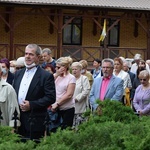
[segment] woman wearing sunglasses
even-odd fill
[[[64,129],[68,127],[72,127],[73,123],[73,121],[75,110],[75,102],[73,96],[75,88],[76,82],[76,78],[71,74],[70,73],[70,66],[72,62],[72,58],[70,57],[60,57],[56,62],[56,72],[54,75],[55,80],[56,94],[56,101],[53,105],[52,103],[52,111],[54,111],[58,110],[59,115],[61,116],[63,121],[62,120],[61,128]]]
[[[133,101],[133,105],[136,111],[140,116],[143,115],[150,115],[150,89],[149,76],[149,72],[146,70],[144,70],[140,72],[138,78],[139,76],[139,78],[141,85],[138,86],[135,92],[135,95]]]

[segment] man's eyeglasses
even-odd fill
[[[146,79],[140,79],[140,81],[146,81]]]
[[[102,69],[111,69],[113,67],[102,67]]]

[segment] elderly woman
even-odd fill
[[[139,114],[140,115],[150,115],[150,89],[149,76],[149,72],[146,70],[144,70],[140,72],[138,78],[139,76],[139,78],[141,85],[138,86],[135,92],[135,95],[133,101],[133,105],[135,109]]]
[[[88,106],[87,104],[88,97],[90,90],[90,84],[88,78],[85,76],[84,76],[81,74],[82,66],[79,62],[74,62],[71,67],[72,69],[72,73],[76,78],[76,84],[75,91],[73,96],[75,100],[75,113],[73,126],[76,126],[80,124],[84,119],[82,115],[86,110]]]
[[[0,64],[2,68],[1,72],[2,70],[2,74],[1,78],[7,82],[12,85],[14,78],[14,74],[9,71],[10,67],[10,63],[8,59],[6,58],[4,58],[0,60]]]
[[[93,81],[93,77],[91,73],[87,70],[88,64],[89,63],[85,60],[80,60],[79,62],[82,66],[81,74],[87,76],[88,79],[90,83],[90,86],[92,86]]]
[[[19,106],[17,100],[17,96],[15,91],[11,85],[6,82],[6,81],[2,79],[2,67],[0,64],[0,109],[2,114],[1,115],[2,118],[0,119],[1,125],[14,127],[14,120],[12,120],[14,115],[15,110],[17,111],[18,115],[17,117],[19,118],[20,116]],[[17,124],[17,126],[20,126],[20,122],[18,119]]]
[[[132,87],[132,85],[130,77],[128,73],[123,70],[123,62],[121,58],[115,58],[114,61],[114,70],[113,74],[118,77],[122,79],[123,79],[124,83],[123,87],[124,85],[124,94],[125,96],[125,92],[126,88],[127,88],[131,89]],[[126,101],[123,96],[122,102],[123,100],[123,104],[126,104]]]
[[[59,113],[62,118],[63,122],[62,123],[61,128],[64,129],[68,127],[72,127],[73,123],[74,114],[75,110],[75,104],[73,96],[75,88],[76,80],[74,76],[69,72],[70,66],[72,62],[72,58],[70,57],[60,57],[56,62],[56,72],[54,75],[55,79],[56,95],[56,101],[53,105],[52,103],[52,111],[54,111],[57,109],[59,109]]]
[[[10,63],[10,69],[9,69],[12,74],[13,72],[13,75],[16,71],[16,60],[11,60]]]

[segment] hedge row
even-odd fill
[[[105,101],[103,102],[99,102],[99,106],[98,110],[94,113],[85,113],[86,117],[88,117],[88,121],[80,125],[77,131],[69,129],[61,131],[59,128],[56,133],[52,133],[49,137],[41,139],[41,143],[37,144],[32,141],[25,143],[20,142],[19,138],[16,134],[12,134],[9,128],[2,127],[0,128],[1,132],[0,141],[0,149],[5,150],[5,149],[9,150],[28,150],[32,149],[41,150],[115,150],[142,150],[146,150],[150,149],[150,116],[144,117],[140,117],[136,116],[130,107],[123,106],[121,103],[113,101]]]

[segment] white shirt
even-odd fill
[[[125,89],[125,88],[130,87],[128,88],[132,88],[132,85],[130,77],[128,73],[122,70],[121,70],[118,75],[115,75],[115,71],[113,74],[118,77],[122,79],[124,82],[123,87],[124,85],[124,91]],[[125,95],[125,90],[124,93]]]
[[[100,77],[102,76],[102,72],[101,74],[102,70],[100,66],[97,72],[95,68],[93,71],[93,76],[92,74],[93,78],[93,79],[97,79],[95,78]]]
[[[23,104],[21,103],[25,100],[29,87],[33,77],[34,76],[36,71],[37,71],[37,67],[33,67],[32,69],[26,69],[26,70],[22,79],[19,89],[18,100],[19,104]]]

